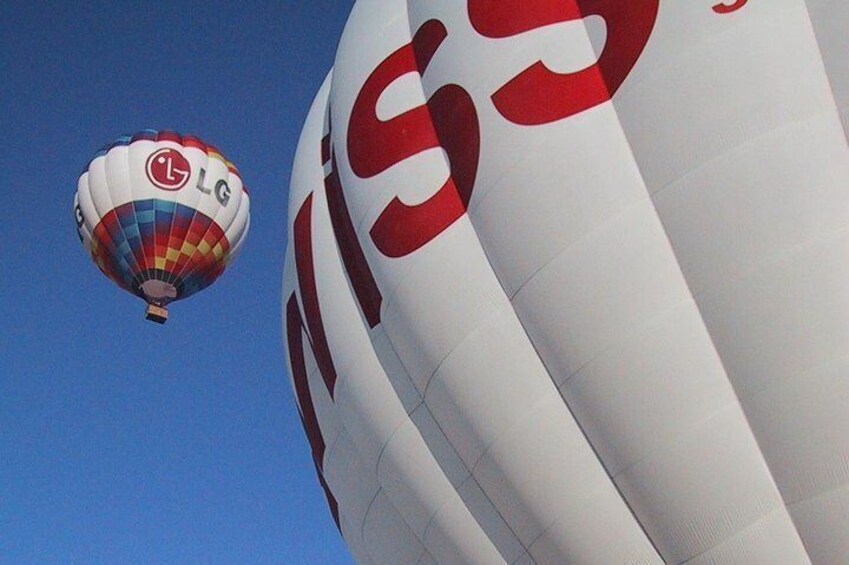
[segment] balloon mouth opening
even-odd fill
[[[132,291],[138,296],[148,303],[160,306],[164,306],[178,299],[183,295],[184,289],[184,284],[182,279],[178,276],[160,269],[149,269],[137,275],[132,283]]]
[[[177,298],[180,294],[179,289],[176,285],[166,280],[162,280],[157,278],[144,280],[137,284],[137,292],[147,303],[145,314],[145,318],[150,321],[160,324],[164,324],[168,319],[168,315],[167,304]]]
[[[178,292],[176,286],[168,282],[160,280],[146,280],[139,285],[139,289],[144,295],[148,302],[156,304],[163,304],[173,300],[177,297]]]

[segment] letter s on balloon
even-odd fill
[[[371,237],[378,250],[386,256],[396,258],[412,253],[439,235],[465,213],[470,200],[478,167],[480,148],[480,128],[474,103],[466,90],[455,84],[447,84],[436,90],[426,103],[385,121],[377,117],[376,108],[379,97],[396,80],[411,72],[425,73],[428,65],[447,36],[446,27],[437,20],[429,20],[423,24],[415,34],[411,43],[402,46],[382,61],[366,80],[355,101],[350,118],[347,140],[349,161],[354,173],[361,178],[369,178],[428,149],[441,147],[449,157],[450,175],[443,185],[426,201],[415,205],[408,205],[396,197],[383,210],[370,230]]]
[[[468,0],[468,15],[472,25],[479,34],[489,38],[506,38],[552,24],[572,21],[595,15],[602,17],[607,25],[607,41],[596,64],[574,73],[556,73],[547,68],[542,61],[538,61],[525,69],[505,84],[492,95],[492,101],[501,115],[508,120],[519,125],[539,125],[570,117],[609,100],[622,84],[638,60],[652,32],[659,8],[659,0],[632,0],[628,2],[613,0]]]

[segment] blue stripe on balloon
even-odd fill
[[[142,211],[153,210],[154,206],[152,200],[137,200],[132,204],[137,212],[141,210]]]
[[[155,208],[159,211],[173,213],[177,206],[176,202],[156,199],[152,202],[154,202]]]
[[[153,223],[155,220],[155,214],[154,210],[137,210],[136,213],[137,222],[144,224],[145,223]]]

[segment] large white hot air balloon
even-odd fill
[[[842,0],[467,0],[360,0],[353,8],[332,69],[307,117],[292,176],[283,304],[286,347],[299,408],[322,484],[342,534],[359,563],[849,564],[849,3]]]

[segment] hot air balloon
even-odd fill
[[[350,14],[334,64],[306,119],[292,172],[283,296],[284,341],[296,402],[330,510],[354,557],[362,564],[849,563],[849,65],[849,3],[835,0],[693,0],[672,3],[655,0],[359,0]]]
[[[133,135],[122,136],[100,150],[82,171],[74,199],[74,212],[79,238],[99,269],[121,288],[143,299],[147,303],[146,318],[159,323],[167,321],[169,303],[192,295],[214,282],[238,253],[248,231],[250,199],[237,170],[217,149],[195,137],[168,131],[145,130]]]

